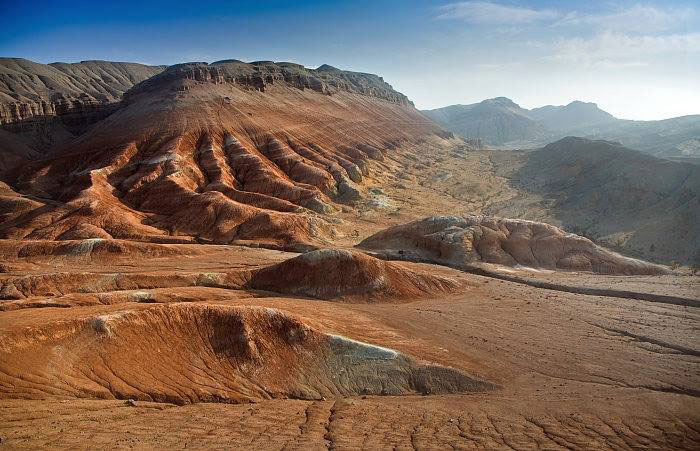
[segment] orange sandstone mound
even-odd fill
[[[462,216],[436,216],[388,228],[373,235],[362,241],[357,247],[396,254],[403,258],[414,258],[456,267],[460,267],[477,262],[481,262],[512,266],[520,265],[530,267],[594,272],[604,274],[661,274],[669,272],[665,267],[620,255],[598,246],[588,239],[562,230],[554,226],[537,222],[476,215]]]
[[[323,299],[362,299],[374,302],[391,299],[409,301],[421,296],[457,291],[460,286],[457,282],[448,278],[416,272],[394,263],[388,262],[353,251],[330,249],[322,249],[303,254],[299,256],[257,271],[247,283],[247,287],[287,294],[313,297]]]
[[[0,267],[0,301],[18,301],[14,302],[0,302],[0,310],[11,310],[36,306],[64,306],[110,304],[120,300],[124,302],[157,302],[153,297],[139,298],[144,290],[172,288],[179,290],[196,287],[212,287],[229,290],[257,290],[329,300],[339,300],[351,302],[408,302],[418,298],[458,292],[464,285],[447,277],[433,275],[395,263],[388,262],[354,251],[327,249],[312,251],[270,266],[254,269],[221,268],[215,271],[190,270],[186,271],[75,271],[32,274],[23,270],[34,261],[41,262],[49,258],[57,264],[123,262],[126,255],[135,258],[154,258],[201,257],[206,251],[200,247],[144,243],[116,240],[90,239],[78,241],[22,241],[4,240],[0,242],[0,255],[12,260],[17,256],[24,256],[24,261]]]
[[[197,304],[171,304],[112,311],[96,315],[78,314],[71,319],[56,320],[44,315],[42,322],[26,327],[15,326],[3,334],[0,343],[0,398],[25,398],[36,399],[78,397],[131,399],[177,403],[210,402],[244,402],[274,398],[320,399],[326,396],[368,394],[446,393],[491,390],[495,385],[471,378],[453,369],[421,363],[396,351],[320,332],[308,326],[300,319],[278,310],[261,307],[231,307]]]

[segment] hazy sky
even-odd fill
[[[687,114],[700,114],[700,1],[533,1],[521,0],[452,2],[427,0],[265,1],[126,1],[0,1],[0,56],[22,57],[43,63],[97,59],[166,64],[188,61],[212,61],[223,59],[293,61],[312,67],[326,63],[345,69],[376,73],[412,99],[418,108],[432,108],[458,103],[470,103],[503,95],[528,108],[549,104],[565,104],[575,99],[594,102],[617,117],[633,119],[658,119]]]

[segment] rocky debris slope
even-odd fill
[[[113,238],[156,240],[175,237],[193,237],[205,242],[266,241],[285,246],[322,242],[332,232],[320,215],[337,210],[337,203],[350,202],[362,195],[362,182],[377,162],[398,143],[425,139],[443,133],[378,77],[323,68],[313,71],[289,64],[224,62],[217,64],[190,64],[174,66],[128,91],[122,108],[52,153],[52,158],[32,164],[11,178],[15,201],[28,195],[38,204],[0,224],[0,237],[20,239]],[[316,79],[323,81],[324,89],[305,89]],[[261,87],[251,80],[259,75],[267,83]]]
[[[78,63],[54,63],[46,65],[19,58],[0,58],[0,124],[5,125],[28,119],[34,116],[57,116],[75,111],[88,110],[94,107],[120,101],[123,94],[136,84],[149,78],[164,70],[166,66],[150,66],[134,63],[99,61],[85,61]]]
[[[322,299],[359,299],[375,302],[389,299],[400,300],[413,300],[417,297],[457,291],[460,286],[457,282],[447,278],[415,272],[397,264],[383,261],[358,252],[330,249],[322,249],[304,254],[258,271],[252,277],[248,283],[247,287],[293,295],[314,297]]]
[[[396,351],[321,332],[305,324],[301,319],[278,310],[260,307],[230,307],[196,304],[173,304],[83,316],[72,320],[46,322],[29,327],[14,327],[2,336],[0,346],[0,398],[52,398],[81,397],[169,402],[180,404],[198,402],[245,402],[273,398],[320,399],[325,396],[370,394],[451,393],[494,389],[494,385],[471,378],[453,369],[418,362]]]
[[[471,264],[481,262],[512,266],[519,265],[530,267],[594,272],[604,274],[661,274],[669,272],[665,267],[626,257],[597,246],[588,239],[564,231],[554,226],[535,222],[477,215],[463,216],[438,216],[391,227],[369,237],[358,244],[360,248],[392,253],[403,253],[422,259],[459,268]]]

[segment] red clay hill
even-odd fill
[[[190,240],[194,238],[213,243],[229,243],[235,240],[268,240],[284,244],[319,242],[325,237],[324,223],[312,214],[335,211],[337,204],[363,195],[355,183],[361,182],[371,160],[381,160],[388,149],[405,140],[418,140],[445,132],[420,114],[403,94],[396,92],[378,76],[338,70],[326,65],[314,71],[292,63],[222,61],[214,64],[194,63],[173,66],[128,90],[116,111],[67,144],[52,150],[48,159],[7,171],[4,178],[24,194],[19,196],[6,188],[2,198],[3,210],[11,210],[0,227],[0,238],[59,239],[120,238],[157,241]]]

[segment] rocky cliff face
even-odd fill
[[[191,82],[208,82],[216,84],[231,84],[248,89],[252,89],[264,92],[269,85],[282,84],[302,90],[309,89],[316,92],[329,95],[340,92],[358,93],[406,106],[414,106],[406,96],[396,91],[380,77],[376,75],[339,70],[331,66],[325,65],[313,70],[294,63],[263,61],[247,63],[236,60],[225,60],[210,64],[204,63],[188,63],[172,66],[162,73],[141,83],[128,93],[127,97],[157,90],[167,89],[185,91],[195,85]]]

